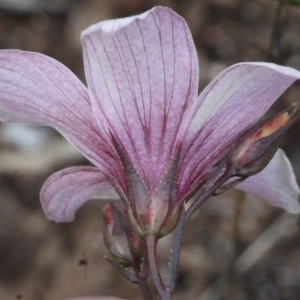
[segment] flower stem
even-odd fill
[[[150,268],[153,280],[154,283],[161,300],[171,300],[172,298],[172,294],[170,290],[166,289],[163,283],[157,266],[156,253],[156,249],[157,241],[156,237],[152,236],[148,236],[146,240],[147,242],[147,246],[148,258],[150,266]]]
[[[185,210],[183,209],[178,223],[174,234],[173,241],[170,258],[168,272],[167,274],[166,285],[171,292],[173,293],[175,288],[177,277],[178,267],[181,247],[183,235],[185,220]]]
[[[147,279],[144,275],[143,277],[143,273],[138,265],[134,264],[133,263],[133,268],[137,278],[137,282],[139,286],[145,300],[153,300],[153,297],[151,293],[147,282]]]
[[[187,222],[193,214],[199,207],[202,204],[222,186],[228,179],[231,175],[230,172],[230,168],[227,168],[220,178],[215,181],[217,182],[210,183],[212,182],[208,182],[203,186],[202,191],[200,195],[191,205],[188,209],[186,213],[185,220],[185,225]],[[218,172],[218,170],[215,171]]]

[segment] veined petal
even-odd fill
[[[49,177],[42,187],[40,199],[45,213],[48,218],[57,222],[69,222],[74,220],[74,216],[79,207],[89,200],[92,197],[99,193],[101,193],[111,187],[110,183],[106,179],[104,175],[97,168],[86,166],[82,167],[71,167],[58,172]]]
[[[288,159],[282,150],[279,149],[265,169],[256,175],[250,177],[235,187],[248,193],[260,196],[266,199],[268,203],[274,206],[283,208],[290,213],[299,213],[300,209],[298,201],[298,197],[300,192],[295,177],[292,167]]]
[[[138,16],[102,22],[92,26],[83,32],[82,37],[86,76],[91,95],[91,100],[95,115],[102,126],[112,133],[126,151],[139,175],[152,191],[157,186],[162,174],[172,155],[179,128],[186,110],[196,98],[198,81],[198,65],[195,47],[185,20],[169,9],[161,7],[156,7],[151,10]]]
[[[0,120],[4,122],[16,122],[25,123],[33,125],[49,125],[56,128],[78,148],[89,159],[94,163],[98,165],[108,165],[108,161],[110,156],[105,148],[107,145],[99,134],[98,125],[94,117],[91,106],[88,93],[86,88],[72,72],[56,60],[38,53],[18,51],[19,50],[2,50],[0,53]]]
[[[179,179],[181,186],[179,194],[185,193],[186,186],[194,186],[201,178],[202,174],[216,162],[222,156],[238,135],[258,120],[283,92],[296,80],[300,78],[300,72],[288,67],[284,67],[269,63],[241,63],[233,66],[225,70],[210,83],[203,91],[200,95],[193,111],[191,110],[186,118],[185,122],[191,122],[188,133],[183,132],[186,138],[182,151],[182,156],[181,175]]]

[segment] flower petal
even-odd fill
[[[107,130],[111,132],[127,152],[134,166],[142,178],[152,190],[156,187],[173,152],[178,131],[185,111],[197,97],[198,73],[198,66],[196,50],[186,23],[182,18],[168,8],[157,7],[141,15],[127,18],[102,22],[92,26],[83,32],[82,37],[86,75],[91,94],[92,105],[98,120]]]
[[[200,180],[201,175],[219,159],[238,136],[242,132],[257,121],[283,92],[296,80],[300,78],[300,72],[288,67],[284,67],[269,63],[241,63],[233,66],[227,69],[220,74],[208,85],[200,95],[194,109],[186,118],[187,122],[192,119],[187,135],[184,131],[186,138],[182,151],[183,162],[181,168],[181,176],[179,179],[182,191],[187,186],[195,184]]]
[[[106,179],[104,175],[97,168],[86,166],[82,167],[71,167],[58,172],[49,177],[43,186],[41,192],[41,202],[45,213],[48,218],[57,222],[69,222],[74,220],[74,216],[79,207],[89,200],[92,197],[99,193],[103,192],[112,186],[110,184]]]
[[[109,156],[102,150],[105,146],[105,142],[99,134],[98,125],[94,118],[88,94],[86,88],[72,72],[56,60],[38,53],[18,51],[19,50],[2,50],[0,53],[0,120],[4,122],[17,122],[38,125],[44,124],[49,125],[57,129],[79,148],[80,151],[95,163],[99,165],[108,164],[104,159],[109,160]]]
[[[290,213],[299,213],[300,209],[299,204],[297,199],[299,195],[299,190],[292,167],[288,159],[282,150],[279,149],[265,169],[256,175],[250,177],[235,187],[246,192],[260,196],[266,199],[268,203],[274,206],[283,208]]]

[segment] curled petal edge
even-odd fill
[[[50,176],[44,184],[42,188],[40,197],[42,206],[45,213],[48,218],[57,222],[68,222],[73,221],[76,211],[86,202],[94,196],[107,190],[112,187],[106,179],[103,173],[94,167],[84,166],[82,167],[73,167],[62,170]]]

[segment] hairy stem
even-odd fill
[[[167,276],[166,285],[169,290],[173,293],[175,288],[177,277],[178,267],[181,247],[183,235],[185,220],[185,210],[183,209],[178,223],[174,234],[173,241],[170,258],[168,271]]]
[[[201,205],[221,187],[231,176],[230,172],[230,168],[227,168],[224,172],[220,178],[219,178],[214,182],[208,182],[203,186],[202,191],[198,198],[194,201],[188,209],[186,213],[185,220],[185,225],[187,222],[193,214],[199,207]],[[218,172],[218,170],[215,171]]]
[[[172,294],[170,290],[166,289],[163,283],[157,266],[156,253],[157,238],[153,236],[148,236],[147,239],[147,244],[148,258],[151,272],[153,280],[154,283],[161,300],[171,300],[172,298]]]
[[[153,297],[150,291],[147,281],[147,277],[142,275],[144,274],[143,273],[141,269],[137,264],[133,264],[133,268],[137,278],[137,282],[139,286],[145,300],[153,300]]]

